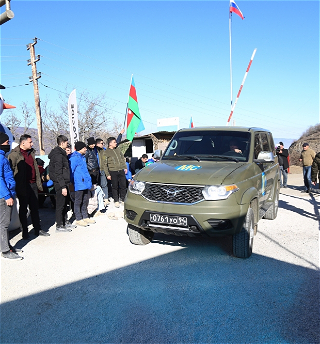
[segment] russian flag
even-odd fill
[[[194,128],[194,125],[192,117],[191,116],[189,128]]]
[[[237,15],[241,17],[241,19],[244,19],[244,17],[242,13],[237,5],[234,0],[231,0],[230,3],[230,12],[233,12],[237,14]]]

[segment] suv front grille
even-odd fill
[[[159,202],[172,203],[191,204],[196,203],[205,199],[202,193],[203,187],[201,186],[179,185],[171,184],[146,183],[144,191],[142,193],[143,197],[150,201]]]

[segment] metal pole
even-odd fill
[[[232,78],[232,36],[231,38],[232,32],[232,14],[229,10],[229,35],[230,53],[230,78],[231,96],[231,109],[232,111],[233,101],[233,95]],[[230,9],[230,6],[229,7]]]
[[[42,76],[40,72],[38,75],[36,67],[36,62],[40,60],[39,54],[36,60],[35,55],[35,51],[34,46],[37,42],[37,38],[35,38],[33,43],[27,45],[27,50],[30,50],[30,58],[31,56],[30,62],[27,64],[32,66],[32,77],[29,77],[30,81],[33,81],[34,90],[35,106],[37,122],[38,133],[39,147],[40,155],[44,155],[45,153],[44,149],[43,148],[43,141],[42,120],[41,115],[40,100],[38,83],[38,79]]]
[[[124,128],[127,129],[127,128],[126,123],[127,116],[128,110],[128,105],[130,93],[131,86],[132,82],[133,74],[131,76],[130,84],[129,88],[128,97],[127,103],[125,116],[124,123]],[[127,132],[127,131],[126,129],[126,134]]]
[[[237,102],[239,98],[245,81],[247,76],[252,63],[254,57],[257,49],[258,48],[254,49],[253,53],[248,66],[243,79],[242,83],[238,92],[236,100],[231,110],[231,112],[228,119],[227,124],[228,125],[230,121],[235,108]]]

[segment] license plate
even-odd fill
[[[150,214],[150,222],[154,223],[158,223],[172,225],[182,226],[187,227],[187,217],[175,216],[166,215],[160,214]]]

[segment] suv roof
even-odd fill
[[[212,130],[229,131],[241,131],[245,132],[250,131],[261,131],[270,132],[269,130],[261,128],[255,127],[251,127],[233,126],[205,126],[205,127],[185,128],[178,130],[178,132],[187,131],[208,131]]]

